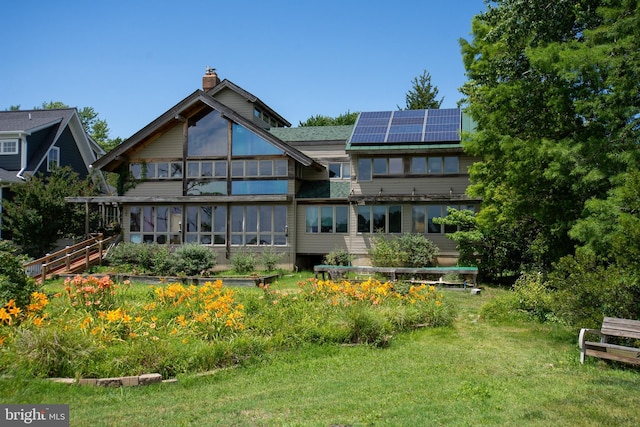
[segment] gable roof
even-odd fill
[[[218,111],[221,115],[229,120],[246,128],[280,149],[288,156],[305,166],[312,166],[319,169],[323,167],[295,148],[290,146],[272,134],[263,129],[218,101],[202,90],[198,89],[166,112],[92,164],[94,168],[112,171],[125,161],[126,153],[155,135],[162,133],[175,125],[176,120],[183,121],[191,114],[197,111],[204,105]]]
[[[52,126],[59,123],[67,123],[75,111],[75,109],[55,109],[53,110],[28,110],[0,111],[0,133],[5,134],[18,134],[27,135],[39,130]]]
[[[39,169],[46,157],[51,147],[55,145],[67,128],[71,132],[88,172],[90,163],[96,160],[97,155],[105,152],[87,135],[83,127],[76,108],[62,108],[60,109],[43,109],[0,111],[0,136],[20,138],[26,138],[28,144],[34,144],[28,137],[37,132],[49,129],[45,139],[39,142],[35,150],[29,150],[29,158],[24,158],[19,175],[23,173],[32,173]],[[14,182],[20,182],[19,178]]]
[[[255,104],[272,116],[283,123],[286,127],[292,124],[254,95],[228,80],[224,79],[206,93],[214,97],[218,93],[226,89],[232,90],[247,100],[247,101]]]

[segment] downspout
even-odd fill
[[[20,137],[21,145],[21,168],[17,174],[16,177],[26,182],[26,178],[22,175],[26,169],[27,165],[27,145],[26,134],[24,137],[22,133],[21,133]]]

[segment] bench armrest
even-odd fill
[[[581,364],[583,364],[585,359],[585,336],[588,334],[592,334],[597,335],[601,337],[603,336],[601,330],[585,328],[582,328],[579,335],[579,339],[578,342],[580,350],[580,360]]]

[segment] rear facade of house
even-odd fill
[[[118,194],[91,198],[91,203],[120,207],[123,241],[175,245],[191,242],[209,246],[217,255],[219,268],[228,267],[233,254],[239,251],[261,252],[267,248],[282,254],[281,266],[288,269],[307,268],[322,262],[323,255],[342,248],[353,255],[355,265],[368,265],[372,238],[377,235],[398,236],[404,233],[423,233],[439,247],[441,265],[456,264],[455,243],[446,237],[445,227],[433,223],[433,218],[446,215],[447,207],[478,210],[480,201],[464,194],[469,183],[467,169],[475,160],[462,152],[461,132],[473,128],[469,119],[458,109],[362,112],[354,126],[307,127],[291,128],[287,121],[258,98],[227,80],[220,81],[214,70],[208,69],[203,79],[203,86],[94,163],[93,168],[119,174]]]

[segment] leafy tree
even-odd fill
[[[422,74],[412,80],[412,89],[406,93],[406,105],[405,110],[432,109],[439,109],[444,99],[444,97],[439,100],[437,98],[439,89],[431,84],[431,75],[425,69]],[[398,109],[401,109],[398,105]]]
[[[493,235],[506,228],[526,237],[509,256],[523,260],[523,267],[549,269],[553,262],[573,252],[576,242],[569,232],[580,217],[588,200],[604,199],[615,184],[615,178],[636,162],[640,111],[637,85],[640,61],[637,49],[640,24],[636,1],[614,0],[560,1],[502,0],[472,20],[472,42],[461,41],[464,63],[469,78],[461,90],[466,95],[467,110],[477,123],[477,130],[465,143],[466,152],[483,158],[470,169],[472,184],[470,194],[483,197],[484,207],[476,218],[482,229]]]
[[[355,124],[359,113],[347,111],[347,112],[340,115],[334,118],[328,116],[320,115],[313,116],[309,118],[303,122],[299,122],[299,127],[322,126],[330,126],[351,125]]]
[[[84,206],[65,202],[64,197],[81,196],[87,196],[97,194],[96,189],[90,177],[85,180],[80,180],[77,173],[69,167],[63,167],[55,170],[51,175],[44,177],[40,174],[29,179],[24,183],[11,187],[15,198],[10,202],[3,202],[3,228],[12,233],[13,241],[19,245],[25,253],[33,257],[40,257],[55,247],[56,242],[60,237],[82,235],[84,231],[85,217]]]

